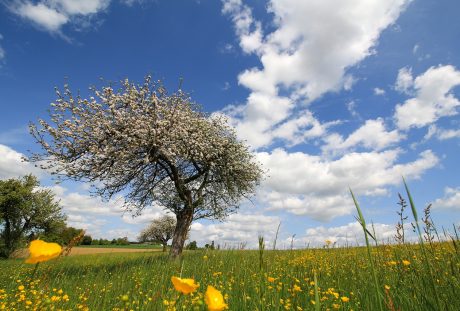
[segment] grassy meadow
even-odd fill
[[[460,261],[455,242],[443,242],[425,246],[429,262],[427,267],[419,245],[386,245],[371,248],[371,252],[377,277],[378,291],[375,290],[366,249],[362,247],[326,248],[299,250],[267,250],[263,251],[239,250],[186,251],[182,261],[171,261],[162,253],[143,253],[105,254],[63,257],[40,264],[33,276],[35,265],[25,264],[23,260],[0,261],[0,309],[15,310],[207,310],[203,297],[207,285],[212,285],[222,292],[230,310],[379,310],[379,300],[383,310],[448,310],[460,310],[458,295],[460,289],[459,278]],[[180,276],[193,279],[201,285],[196,292],[190,295],[184,295],[177,292],[171,282],[171,276]]]
[[[424,218],[419,219],[409,191],[406,187],[413,218],[413,230],[418,233],[418,243],[408,243],[404,238],[404,227],[400,225],[405,219],[403,212],[407,205],[401,197],[401,222],[396,229],[395,243],[380,243],[366,224],[358,204],[353,195],[365,239],[366,245],[362,247],[343,246],[338,248],[330,241],[326,241],[323,247],[298,250],[265,250],[264,237],[259,237],[259,250],[240,250],[234,249],[185,251],[180,260],[171,261],[166,253],[155,251],[139,253],[115,253],[72,256],[62,256],[36,265],[25,263],[23,258],[0,261],[0,310],[208,310],[204,296],[207,286],[211,285],[221,292],[229,310],[424,310],[460,310],[460,242],[455,226],[453,234],[444,231],[441,237],[431,221],[429,206],[424,211]],[[193,280],[200,285],[196,291],[186,296],[175,289],[171,280],[173,276]]]

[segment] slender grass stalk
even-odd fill
[[[315,301],[315,311],[320,311],[321,307],[320,306],[319,291],[318,287],[319,289],[317,278],[316,271],[314,271],[314,283]]]
[[[280,225],[278,225],[276,233],[274,242],[273,246],[273,250],[277,249],[276,248],[276,244],[279,231],[281,223],[281,220],[279,224]]]
[[[424,257],[425,266],[428,271],[430,278],[430,283],[434,294],[437,307],[437,310],[442,310],[441,305],[434,280],[433,275],[424,244],[422,233],[420,229],[416,208],[409,190],[409,189],[407,184],[403,176],[403,181],[407,195],[408,195],[409,201],[414,219],[416,229],[418,234],[420,247],[422,251],[423,259]]]
[[[264,238],[263,236],[259,236],[258,238],[259,246],[259,270],[262,270],[263,266],[263,255],[265,247]]]
[[[367,250],[368,257],[372,272],[375,290],[376,296],[378,301],[379,309],[381,311],[383,311],[383,307],[382,302],[383,296],[380,290],[377,278],[376,270],[375,268],[373,259],[371,253],[371,247],[369,242],[368,235],[369,231],[367,230],[365,220],[362,213],[358,203],[351,189],[350,188],[350,192],[357,210],[358,214],[358,219],[363,229]],[[371,237],[373,237],[372,234]]]

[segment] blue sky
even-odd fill
[[[213,240],[222,245],[255,244],[257,234],[263,234],[270,242],[281,220],[280,246],[290,244],[290,236],[296,234],[295,245],[320,244],[327,239],[339,242],[362,241],[348,187],[355,191],[368,219],[373,221],[378,235],[383,239],[391,238],[397,218],[397,192],[403,192],[401,175],[407,178],[419,210],[433,202],[433,218],[438,226],[451,227],[459,224],[460,190],[458,159],[460,133],[458,111],[460,91],[460,55],[459,50],[460,20],[456,17],[460,4],[453,0],[332,1],[282,0],[275,1],[205,0],[196,1],[100,0],[1,1],[0,12],[0,178],[16,177],[31,172],[38,175],[44,186],[52,188],[60,199],[71,225],[85,229],[95,237],[113,238],[126,235],[133,240],[148,221],[164,213],[160,207],[154,205],[140,217],[134,219],[120,210],[121,197],[106,203],[90,196],[88,185],[68,182],[56,186],[48,174],[20,161],[20,157],[38,149],[27,129],[27,124],[47,115],[46,111],[55,98],[54,89],[68,83],[74,91],[89,97],[88,86],[101,84],[100,80],[117,81],[126,78],[140,82],[146,74],[163,80],[170,89],[176,88],[183,77],[183,87],[207,112],[226,114],[241,140],[246,140],[268,173],[252,203],[243,201],[239,213],[230,216],[226,222],[201,221],[192,225],[191,239],[203,244]]]

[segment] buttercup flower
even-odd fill
[[[183,279],[176,277],[172,276],[171,280],[176,290],[184,294],[188,294],[193,292],[200,286],[192,279]]]
[[[35,240],[30,243],[29,250],[30,254],[29,258],[24,262],[32,264],[50,260],[59,256],[62,250],[61,246],[56,243],[48,243],[41,240]]]
[[[227,304],[225,304],[224,299],[220,291],[219,291],[215,288],[214,287],[209,285],[205,294],[205,301],[208,307],[208,311],[221,311],[226,309],[227,308]]]

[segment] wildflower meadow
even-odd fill
[[[460,288],[459,279],[460,262],[459,258],[459,242],[455,227],[453,235],[445,231],[439,236],[434,226],[437,238],[428,237],[419,231],[419,241],[410,243],[396,239],[391,243],[378,241],[366,224],[359,203],[355,201],[360,222],[367,241],[366,246],[346,245],[338,247],[325,240],[324,247],[283,250],[269,250],[264,247],[264,238],[259,236],[259,250],[228,249],[185,251],[180,259],[172,260],[162,252],[98,254],[79,256],[58,256],[62,250],[58,244],[41,241],[32,241],[29,258],[0,261],[0,310],[280,310],[460,310],[460,304],[457,297]],[[419,224],[416,209],[407,190],[414,219],[412,223],[416,231],[427,224]]]

